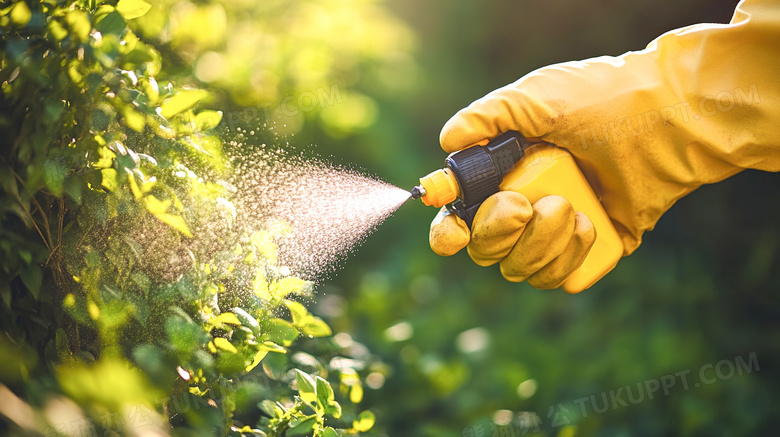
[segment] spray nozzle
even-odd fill
[[[493,139],[485,146],[476,145],[450,154],[445,161],[445,168],[434,171],[420,179],[420,185],[412,189],[410,196],[414,199],[420,198],[425,205],[439,207],[453,203],[450,209],[470,225],[477,210],[483,201],[492,194],[499,191],[503,178],[524,155],[524,150],[532,144],[518,132],[509,131]]]
[[[410,191],[411,195],[411,199],[418,199],[426,195],[426,191],[424,187],[420,186],[414,186]]]
[[[439,207],[443,206],[455,200],[459,193],[459,187],[452,172],[447,169],[439,169],[420,179],[420,184],[411,190],[411,195],[412,199],[420,198],[425,205]]]

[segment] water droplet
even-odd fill
[[[275,239],[279,247],[279,264],[288,267],[291,274],[314,280],[334,270],[339,262],[409,198],[409,192],[354,170],[335,166],[317,159],[301,156],[291,156],[282,151],[263,148],[258,150],[252,158],[243,162],[231,183],[238,188],[236,203],[238,215],[237,222],[248,228],[263,228],[273,230]]]

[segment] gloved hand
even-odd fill
[[[514,282],[528,281],[532,286],[542,289],[558,288],[570,274],[580,266],[595,240],[596,234],[594,227],[586,215],[573,209],[571,204],[563,197],[554,195],[543,197],[532,206],[526,197],[513,191],[501,191],[486,199],[476,214],[471,232],[461,219],[443,207],[432,224],[430,236],[431,246],[436,253],[443,256],[452,255],[467,245],[469,255],[478,265],[488,266],[499,262],[502,275],[507,279]]]
[[[526,137],[549,142],[571,151],[622,238],[625,256],[639,247],[644,231],[651,230],[661,216],[674,202],[703,184],[717,182],[747,168],[780,171],[780,3],[776,0],[744,0],[738,5],[730,25],[702,24],[679,29],[662,35],[642,51],[559,64],[540,69],[476,101],[452,117],[443,128],[440,139],[443,150],[451,152],[486,141],[506,131],[517,130]],[[528,279],[530,284],[544,289],[559,284],[580,264],[592,241],[592,226],[584,215],[575,215],[562,199],[541,199],[532,208],[515,194],[499,193],[482,203],[470,231],[460,219],[442,210],[431,226],[430,245],[439,255],[452,255],[467,245],[470,256],[481,266],[500,261],[502,274],[510,281]]]

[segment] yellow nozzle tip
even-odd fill
[[[420,184],[425,191],[425,195],[420,198],[425,205],[437,207],[443,206],[455,200],[459,194],[459,187],[453,174],[447,169],[439,169],[420,179]]]

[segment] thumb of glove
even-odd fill
[[[429,240],[431,248],[437,255],[444,256],[450,256],[455,254],[466,246],[470,240],[470,232],[465,222],[455,215],[448,211],[446,207],[442,207],[437,215],[432,222],[430,227]]]

